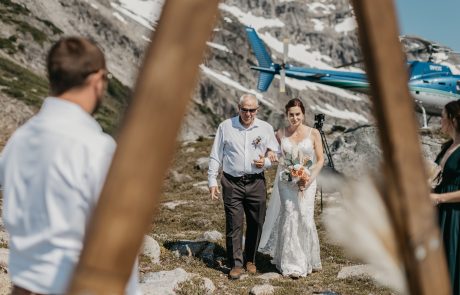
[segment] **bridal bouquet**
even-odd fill
[[[283,166],[285,167],[280,173],[280,180],[285,181],[297,183],[301,180],[308,182],[310,178],[310,173],[309,169],[312,165],[311,157],[307,156],[303,157],[301,155],[295,156],[289,153],[286,153],[282,160],[283,160]],[[299,186],[300,189],[303,190],[302,187]]]

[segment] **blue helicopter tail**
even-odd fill
[[[258,84],[258,90],[263,92],[267,90],[271,83],[273,79],[276,72],[273,62],[262,41],[258,36],[255,30],[249,27],[245,27],[246,32],[249,42],[254,53],[258,61],[259,67],[251,67],[260,71],[259,75]]]

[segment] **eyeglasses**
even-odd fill
[[[108,81],[112,79],[113,78],[113,74],[107,71],[106,71],[103,76],[104,80]]]
[[[105,69],[102,77],[105,81],[108,81],[112,79],[113,78],[113,74],[110,72],[106,70]],[[84,75],[84,77],[88,77],[89,75],[94,74],[100,71],[102,69],[97,69],[99,70],[95,70],[91,71]]]
[[[259,109],[257,108],[253,109],[249,109],[240,107],[240,111],[244,113],[248,112],[253,113],[254,113]]]

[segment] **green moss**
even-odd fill
[[[11,38],[0,38],[0,49],[1,49],[5,50],[8,54],[13,54],[17,52],[17,49],[15,45],[16,40],[15,39],[10,37]]]
[[[24,6],[20,4],[15,3],[10,0],[0,0],[0,4],[1,4],[6,8],[5,10],[11,13],[16,14],[29,15],[30,13],[30,11]]]
[[[197,103],[196,104],[200,112],[207,116],[211,118],[211,121],[214,126],[218,126],[220,124],[221,120],[210,108],[205,105],[204,105]]]
[[[107,90],[108,94],[114,98],[117,101],[123,105],[126,105],[129,101],[132,94],[130,88],[121,83],[119,80],[114,77],[109,80],[109,81]]]
[[[0,57],[0,81],[1,91],[12,97],[25,102],[28,105],[33,106],[38,108],[41,105],[43,97],[47,95],[48,91],[48,84],[46,80],[27,69],[4,58]]]
[[[15,22],[18,26],[18,30],[24,34],[30,34],[34,40],[35,41],[41,45],[43,45],[44,42],[48,40],[47,34],[39,29],[33,26],[28,23],[21,21],[15,21]]]
[[[124,108],[120,106],[113,107],[113,97],[105,97],[102,105],[97,112],[94,117],[99,123],[104,131],[105,132],[113,135],[117,131],[119,124],[120,119],[120,115]]]
[[[49,28],[52,30],[53,34],[63,34],[63,31],[57,27],[51,22],[50,21],[39,18],[37,18],[38,20],[44,24]]]

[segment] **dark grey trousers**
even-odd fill
[[[228,263],[230,267],[241,266],[246,262],[255,262],[255,257],[259,244],[266,212],[266,185],[264,176],[253,179],[235,178],[228,175],[224,174],[221,181],[223,192],[223,197],[226,220],[226,243]],[[244,219],[246,215],[246,230],[244,256],[243,255],[242,243]]]

